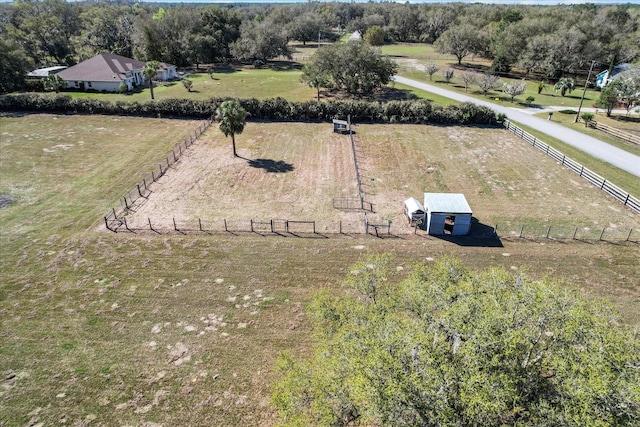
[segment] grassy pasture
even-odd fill
[[[578,107],[584,87],[576,87],[574,91],[563,97],[553,91],[553,84],[547,84],[542,93],[538,94],[538,86],[539,80],[535,79],[531,80],[527,79],[527,89],[525,93],[515,98],[512,104],[510,96],[503,93],[501,85],[486,96],[482,94],[476,86],[472,85],[467,92],[460,78],[461,70],[455,70],[455,75],[448,85],[442,76],[442,70],[458,65],[455,56],[436,52],[431,44],[395,44],[382,46],[382,52],[396,59],[401,66],[400,74],[406,77],[425,82],[444,86],[448,89],[483,99],[489,98],[501,104],[516,107],[526,107],[525,101],[527,97],[533,96],[535,100],[532,105],[543,106],[555,106]],[[485,69],[491,65],[491,61],[470,56],[463,59],[462,64],[476,68]],[[598,100],[600,92],[588,89],[585,94],[583,106],[590,107]],[[440,69],[430,82],[429,76],[423,70],[424,65],[432,62],[438,64]],[[519,79],[501,78],[502,83],[519,81]]]
[[[0,194],[12,194],[18,201],[0,210],[0,332],[3,341],[0,351],[0,421],[9,425],[273,425],[276,417],[269,405],[270,384],[276,376],[275,359],[282,349],[297,354],[308,352],[313,339],[303,308],[315,290],[327,287],[337,293],[348,266],[364,253],[393,252],[396,256],[391,282],[409,272],[414,262],[426,262],[446,254],[455,254],[473,269],[496,265],[526,272],[535,277],[553,275],[590,295],[611,299],[623,313],[626,322],[640,326],[640,276],[637,263],[640,252],[638,244],[599,244],[503,239],[504,247],[465,247],[428,237],[384,239],[362,236],[303,239],[258,236],[117,234],[101,230],[101,216],[142,174],[157,165],[173,144],[186,136],[197,126],[197,122],[90,116],[27,115],[20,117],[0,117]],[[397,156],[415,152],[418,143],[427,141],[437,150],[434,140],[448,138],[462,147],[467,128],[421,128],[393,126],[358,126],[358,139],[371,142],[362,150],[374,194],[399,185],[388,164],[399,164]],[[275,152],[278,145],[266,138],[277,133],[270,124],[250,124],[238,139],[239,153],[289,161],[299,173],[312,164],[286,158],[287,153],[303,156],[300,146]],[[500,204],[510,198],[501,181],[506,176],[516,179],[529,171],[497,170],[494,155],[486,157],[484,173],[493,178],[489,185]],[[437,167],[451,187],[465,180],[454,169],[443,167],[458,151],[452,147],[438,153],[444,165]],[[229,154],[229,141],[212,128],[194,148],[217,145]],[[507,149],[517,142],[501,134],[494,149]],[[549,185],[566,182],[562,172],[554,166]],[[491,142],[473,140],[470,151]],[[475,139],[491,139],[494,134],[477,132]],[[435,182],[436,171],[419,177]],[[321,140],[324,129],[307,134]],[[256,185],[254,196],[266,187]]]

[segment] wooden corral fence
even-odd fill
[[[569,158],[564,154],[538,139],[507,120],[504,120],[504,126],[511,132],[520,137],[533,146],[551,157],[562,165],[568,168],[606,193],[610,195],[634,211],[640,214],[640,199],[633,196],[619,187],[609,182],[604,178],[575,161]]]
[[[164,175],[170,167],[176,163],[186,151],[211,124],[212,120],[204,121],[184,140],[175,145],[170,154],[162,161],[158,165],[158,167],[142,177],[142,180],[124,194],[120,199],[120,208],[112,208],[104,217],[106,227],[110,230],[115,231],[122,226],[126,226],[126,220],[123,219],[125,213],[131,212],[135,212],[137,206],[145,201],[152,192],[150,186]],[[122,217],[117,217],[119,212]]]
[[[599,123],[593,120],[588,123],[589,126],[613,136],[634,144],[640,145],[640,136],[629,133],[610,126]]]

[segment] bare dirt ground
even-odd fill
[[[424,192],[452,192],[465,194],[479,222],[489,226],[499,225],[514,234],[525,224],[529,230],[551,226],[567,234],[579,227],[581,233],[598,233],[604,228],[623,237],[633,228],[640,228],[638,216],[575,175],[506,131],[486,128],[412,125],[356,125],[355,130],[356,149],[366,201],[373,205],[373,212],[368,213],[370,222],[380,224],[391,222],[396,233],[411,233],[403,214],[403,201],[411,196],[422,200]],[[358,190],[349,136],[333,133],[330,124],[286,123],[248,123],[243,134],[236,136],[239,158],[231,155],[231,141],[212,126],[166,175],[153,185],[151,196],[128,221],[131,227],[148,228],[148,220],[159,229],[173,228],[173,219],[182,227],[197,229],[199,219],[205,229],[221,230],[225,219],[230,229],[249,231],[250,221],[269,221],[273,219],[316,221],[317,232],[337,232],[339,222],[349,232],[362,232],[363,212],[334,209],[332,202],[335,196],[357,196]]]

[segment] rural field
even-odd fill
[[[623,241],[630,227],[640,234],[640,218],[503,130],[482,128],[381,125],[356,125],[357,154],[367,200],[374,204],[375,219],[397,223],[396,236],[384,239],[362,234],[327,234],[327,238],[302,238],[240,233],[157,234],[152,232],[114,233],[105,230],[102,216],[149,171],[201,123],[196,121],[92,116],[18,115],[0,117],[0,246],[0,332],[3,344],[0,348],[0,425],[131,425],[146,426],[203,425],[275,425],[278,419],[270,404],[278,354],[285,351],[294,355],[309,354],[314,338],[304,307],[316,291],[327,288],[338,295],[348,267],[367,253],[394,253],[392,284],[420,263],[428,263],[444,255],[455,255],[472,269],[500,266],[537,278],[551,276],[591,297],[611,300],[627,324],[640,326],[640,244]],[[231,157],[231,143],[213,125],[154,187],[150,200],[129,217],[133,221],[182,219],[259,218],[315,219],[329,223],[363,214],[334,210],[330,201],[336,194],[357,195],[355,173],[348,137],[331,133],[331,124],[249,123],[237,140],[239,159]],[[601,229],[624,236],[621,241],[519,239],[505,230],[500,245],[467,246],[411,232],[401,217],[402,199],[428,191],[465,192],[479,222],[492,227],[496,222],[517,231],[520,223]]]
[[[412,232],[403,216],[403,201],[411,196],[422,200],[424,192],[457,192],[465,194],[479,222],[488,226],[510,227],[515,232],[522,224],[531,231],[551,226],[571,234],[578,226],[580,234],[591,236],[604,228],[609,236],[624,239],[631,229],[640,229],[640,218],[590,185],[505,130],[488,128],[411,125],[356,125],[355,130],[356,155],[366,202],[373,204],[373,211],[367,214],[372,223],[385,224],[391,221],[394,233],[407,234]],[[249,220],[262,221],[277,219],[316,221],[319,232],[338,232],[341,221],[343,230],[352,233],[362,232],[363,213],[333,208],[334,197],[357,196],[358,192],[351,144],[348,136],[333,133],[331,124],[287,123],[249,123],[242,135],[236,136],[239,158],[232,157],[230,140],[213,126],[151,189],[152,193],[128,220],[129,227],[148,230],[148,220],[157,228],[171,229],[174,221],[196,230],[200,219],[205,228],[221,229],[224,219],[231,229],[249,231]]]

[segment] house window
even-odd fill
[[[78,81],[75,82],[75,87],[80,87],[80,82]]]
[[[88,87],[92,88],[90,87],[92,87],[92,83],[90,82],[88,82]]]

